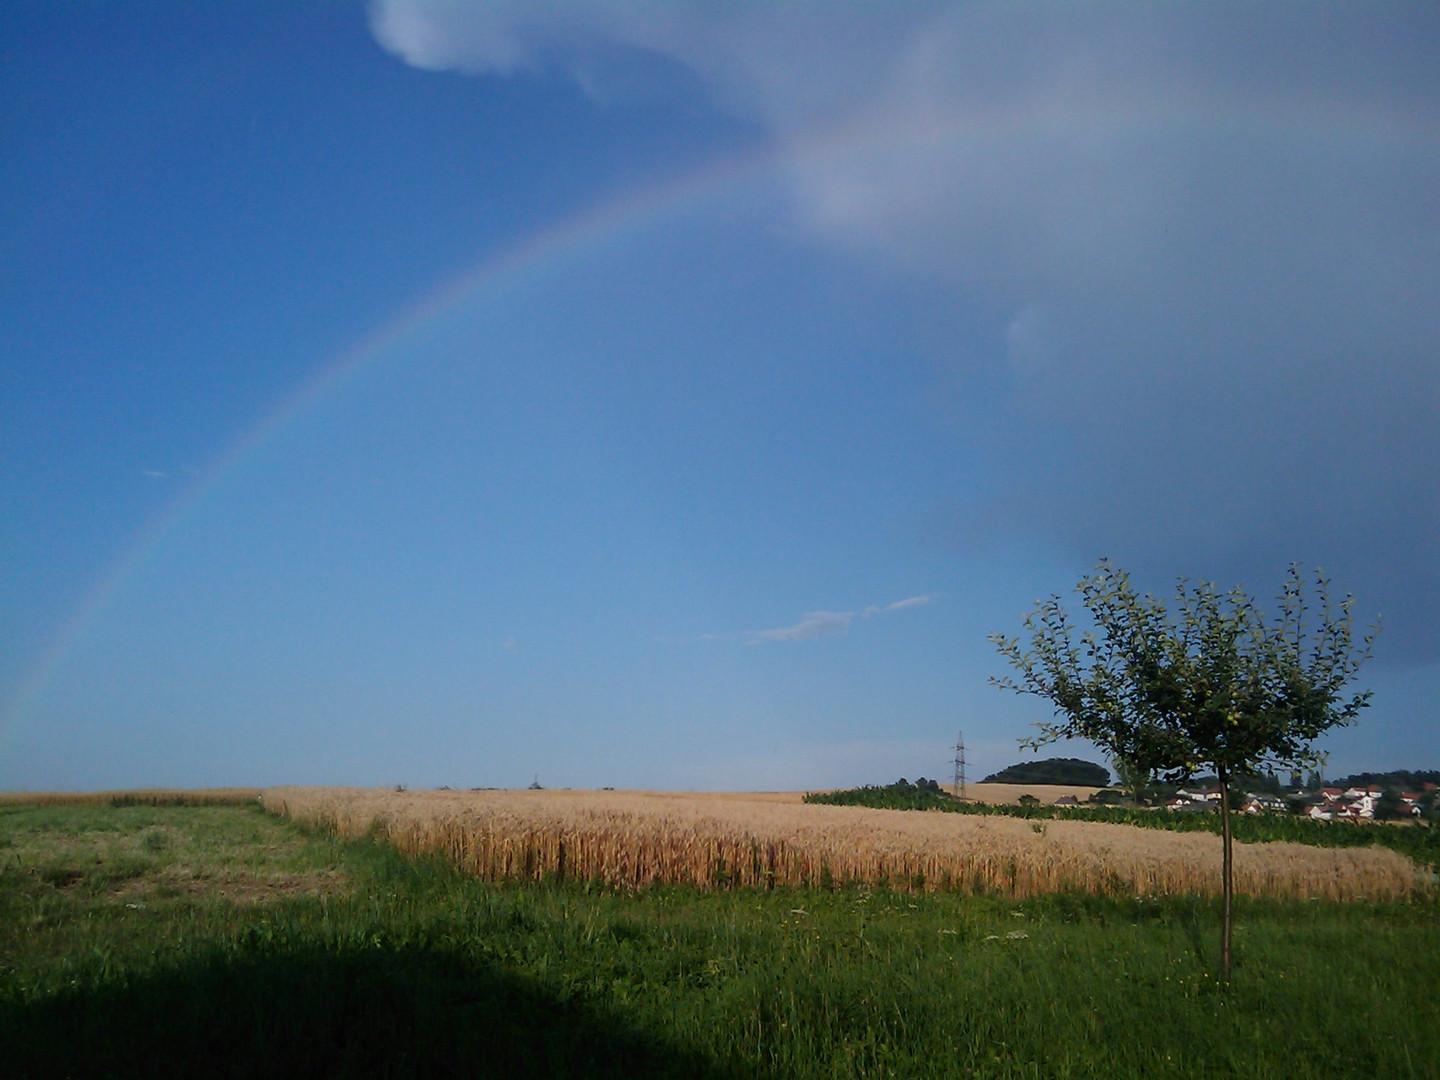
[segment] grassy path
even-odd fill
[[[374,841],[338,842],[240,806],[185,808],[0,808],[0,1074],[14,1076],[647,1076],[763,1078],[844,1077],[1285,1077],[1360,1073],[1395,1078],[1440,1076],[1440,908],[1255,902],[1240,906],[1235,984],[1225,993],[1213,985],[1216,916],[1209,901],[1126,902],[1061,896],[1026,902],[853,890],[696,893],[674,887],[631,896],[566,887],[480,885],[433,861],[410,863]]]

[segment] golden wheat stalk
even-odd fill
[[[555,791],[411,792],[353,788],[287,787],[266,789],[261,800],[267,809],[353,837],[375,830],[407,854],[440,853],[485,880],[570,878],[635,889],[655,882],[690,883],[702,888],[855,882],[1024,897],[1064,890],[1111,895],[1212,894],[1220,887],[1220,838],[1208,833],[1178,833],[1097,822],[1049,821],[1041,831],[1022,819],[812,805],[736,795]],[[1237,847],[1235,886],[1241,894],[1338,900],[1405,898],[1429,878],[1411,859],[1387,848],[1325,848],[1280,842]]]

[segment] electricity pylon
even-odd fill
[[[965,755],[965,748],[962,731],[958,735],[955,747],[953,793],[960,799],[966,798]]]

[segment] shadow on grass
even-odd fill
[[[306,947],[255,957],[217,958],[135,980],[123,988],[68,992],[33,1003],[0,1003],[0,1033],[5,1075],[17,1077],[319,1076],[336,1077],[686,1077],[719,1080],[728,1075],[694,1052],[662,1044],[616,1015],[576,1001],[565,1002],[527,979],[478,966],[458,954],[431,949],[334,948]]]

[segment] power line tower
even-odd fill
[[[965,770],[966,764],[963,731],[957,735],[957,742],[955,746],[953,792],[960,799],[966,799],[966,783]]]

